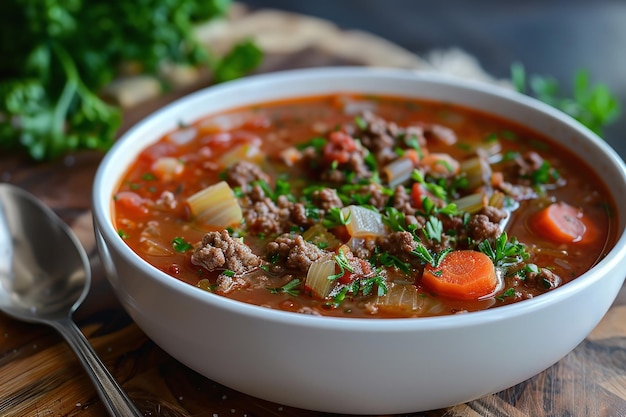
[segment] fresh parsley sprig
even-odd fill
[[[493,246],[487,239],[478,244],[478,249],[489,257],[493,262],[496,267],[501,267],[506,268],[517,264],[529,258],[529,254],[527,251],[525,246],[514,237],[509,240],[506,232],[502,232],[496,239]]]
[[[425,263],[430,265],[435,268],[437,268],[452,249],[453,248],[447,248],[433,255],[428,250],[423,244],[419,243],[415,249],[411,253],[416,256]]]
[[[345,215],[341,208],[335,207],[331,207],[328,211],[325,216],[322,223],[325,228],[330,229],[343,225],[347,225],[350,221],[351,217],[351,212]]]
[[[604,127],[617,119],[621,110],[619,102],[606,85],[602,83],[592,85],[588,71],[580,68],[574,75],[571,97],[564,96],[556,79],[537,75],[527,76],[524,66],[520,63],[514,63],[511,68],[511,77],[516,90],[522,93],[532,95],[538,99],[568,114],[596,133],[602,136]]]
[[[334,259],[336,263],[339,268],[339,272],[335,274],[328,276],[328,280],[334,281],[340,278],[346,274],[347,271],[351,273],[355,271],[350,264],[348,259],[343,250],[343,249],[339,248],[338,254],[334,255]]]
[[[280,287],[268,288],[269,292],[273,294],[287,294],[293,296],[299,295],[300,291],[301,279],[293,279],[286,284]]]
[[[221,59],[209,53],[205,45],[200,45],[195,33],[196,23],[223,16],[230,6],[230,0],[171,0],[162,2],[113,0],[0,0],[0,39],[11,39],[0,44],[0,149],[25,149],[34,160],[53,159],[66,153],[84,149],[106,150],[112,145],[121,122],[121,110],[108,104],[100,96],[101,90],[116,77],[120,68],[131,64],[137,72],[158,74],[166,62],[207,67],[217,83],[242,76],[258,66],[263,54],[253,42],[245,39]]]
[[[183,253],[194,248],[193,245],[186,241],[184,238],[180,237],[175,237],[171,242],[172,246],[175,251]]]

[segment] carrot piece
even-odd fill
[[[406,149],[404,152],[404,156],[408,158],[413,162],[414,166],[418,165],[423,156],[420,156],[420,154],[417,150],[413,149]]]
[[[533,230],[540,235],[548,239],[558,243],[569,243],[580,242],[587,231],[587,227],[583,219],[583,215],[581,211],[575,207],[563,202],[553,203],[537,212],[534,216],[531,217],[530,224]]]
[[[422,278],[422,284],[429,290],[439,295],[457,299],[467,300],[478,299],[491,294],[495,292],[498,286],[498,280],[493,263],[487,255],[479,251],[467,250],[457,250],[449,253],[436,268],[427,263]]]

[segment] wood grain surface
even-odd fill
[[[74,229],[89,255],[93,276],[93,285],[87,300],[74,316],[76,321],[106,365],[146,416],[183,416],[206,417],[229,416],[306,416],[330,415],[283,406],[244,395],[205,378],[185,367],[160,349],[133,323],[117,302],[106,279],[95,249],[90,212],[91,182],[102,155],[92,152],[82,152],[50,163],[36,164],[20,153],[3,153],[0,157],[0,181],[16,184],[38,196]],[[409,415],[455,417],[498,416],[626,416],[626,291],[622,290],[614,305],[596,329],[572,352],[544,372],[510,389],[456,407]],[[21,323],[0,313],[0,416],[10,417],[105,416],[106,412],[88,378],[69,348],[53,330],[43,326]],[[238,37],[264,33],[266,37],[258,39],[268,54],[259,72],[314,66],[339,65],[384,65],[423,69],[432,65],[384,41],[363,33],[345,33],[327,22],[277,12],[264,11],[250,14],[242,12],[232,26],[202,28],[206,41],[225,48]],[[155,109],[180,96],[208,84],[208,79],[201,75],[180,85],[170,94],[150,97],[140,103],[127,103],[123,131]],[[452,69],[477,77],[486,77],[471,61]],[[279,42],[281,36],[290,40],[287,44]],[[502,363],[502,372],[506,372],[507,364]]]

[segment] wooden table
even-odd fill
[[[152,342],[130,319],[115,298],[103,272],[93,241],[90,207],[91,182],[102,155],[91,152],[82,152],[54,162],[38,164],[19,154],[0,154],[0,181],[14,183],[32,192],[55,210],[76,232],[89,254],[93,276],[93,287],[86,301],[74,316],[80,327],[108,367],[146,416],[315,416],[321,413],[296,409],[246,396],[200,376],[173,359]],[[505,391],[447,409],[411,414],[415,416],[612,416],[626,416],[626,319],[626,290],[622,290],[614,305],[596,329],[572,352],[556,364],[540,374]],[[38,416],[105,416],[106,412],[89,380],[69,348],[53,330],[46,327],[18,322],[0,313],[0,415],[7,417]],[[275,14],[271,17],[262,13],[249,17],[259,25],[270,25],[275,36],[284,30],[290,39],[289,47],[278,48],[269,38],[259,39],[269,53],[259,72],[298,67],[347,64],[360,65],[427,66],[420,59],[367,34],[342,32],[328,23],[299,17]],[[127,109],[122,131],[155,109],[183,94],[205,85],[207,80],[200,79],[168,95],[155,98]],[[248,21],[234,28],[254,30],[255,26]],[[506,363],[502,363],[502,372],[506,372]]]

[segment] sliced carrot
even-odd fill
[[[489,257],[482,252],[470,250],[457,250],[449,253],[436,268],[429,264],[425,268],[422,278],[422,284],[429,290],[439,295],[457,299],[469,300],[483,297],[494,293],[498,286],[498,281],[493,263]]]
[[[530,224],[531,228],[538,234],[557,243],[569,243],[580,242],[587,231],[587,227],[583,219],[583,215],[581,211],[575,207],[563,202],[551,204],[541,210],[531,217]]]

